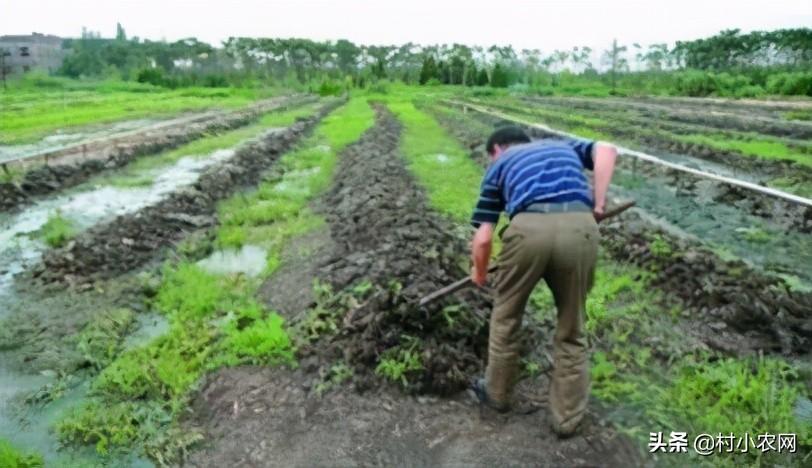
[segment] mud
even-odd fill
[[[690,316],[696,328],[703,330],[704,341],[711,347],[735,354],[745,354],[760,351],[790,355],[804,355],[812,344],[812,293],[792,291],[784,281],[760,273],[741,261],[725,261],[708,249],[642,222],[633,212],[620,219],[601,226],[602,242],[614,258],[639,265],[653,272],[650,284],[665,291],[685,307],[684,313]],[[664,249],[653,246],[654,242],[669,246]]]
[[[330,392],[322,397],[310,394],[300,385],[305,372],[251,367],[222,370],[210,377],[194,404],[195,419],[189,424],[205,427],[208,442],[185,463],[191,467],[232,466],[236,467],[271,466],[417,466],[435,467],[444,466],[542,466],[546,467],[579,466],[619,467],[646,466],[630,440],[620,435],[593,413],[586,415],[588,423],[582,433],[570,439],[560,440],[549,431],[546,410],[502,416],[480,409],[464,394],[453,398],[407,397],[380,392],[361,395],[345,390]]]
[[[210,167],[192,185],[178,191],[156,204],[131,214],[122,215],[105,224],[98,225],[82,233],[64,247],[46,252],[40,265],[33,270],[33,276],[47,283],[88,284],[95,278],[111,277],[137,268],[155,258],[160,250],[168,247],[183,239],[189,231],[212,226],[216,221],[214,217],[217,202],[242,187],[258,183],[264,171],[289,149],[325,115],[340,103],[336,102],[322,108],[316,115],[301,120],[284,130],[272,131],[257,140],[240,147],[230,161]]]
[[[92,148],[79,147],[76,154],[71,153],[53,156],[58,160],[52,163],[46,157],[45,164],[27,171],[19,182],[0,182],[0,212],[7,211],[20,207],[36,197],[74,186],[86,180],[91,176],[106,170],[122,167],[139,157],[174,148],[209,134],[228,130],[244,126],[254,121],[265,112],[286,105],[300,104],[309,101],[305,99],[278,98],[245,110],[225,114],[198,122],[192,122],[182,126],[175,126],[122,138],[113,138]]]
[[[763,273],[739,260],[726,261],[696,240],[686,238],[657,227],[637,214],[630,213],[601,226],[603,242],[616,260],[635,264],[650,270],[654,275],[653,284],[666,292],[667,300],[676,302],[685,308],[686,322],[692,332],[710,347],[738,355],[762,351],[802,356],[812,343],[812,293],[794,291],[781,279]],[[435,113],[448,130],[466,146],[475,148],[474,143],[487,137],[487,133],[480,133],[482,122],[493,125],[496,120],[472,114],[481,124],[464,125],[465,117],[456,122]],[[667,247],[667,253],[651,247],[654,242]],[[481,150],[473,151],[472,156],[481,161]],[[533,129],[527,130],[538,136],[546,136]]]

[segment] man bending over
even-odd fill
[[[492,282],[495,292],[494,306],[490,321],[489,352],[485,378],[474,381],[473,390],[481,401],[501,411],[508,410],[510,393],[518,375],[519,349],[518,337],[527,300],[537,283],[543,279],[551,290],[555,301],[558,319],[554,342],[554,366],[549,398],[553,429],[559,436],[565,437],[573,434],[584,415],[589,393],[589,367],[584,329],[586,296],[593,283],[599,237],[596,219],[603,213],[617,154],[616,148],[609,144],[584,140],[531,140],[521,128],[511,126],[499,129],[490,136],[485,147],[493,160],[481,184],[481,193],[471,221],[477,229],[472,242],[472,282],[481,286],[486,283],[494,229],[501,212],[506,212],[511,221],[502,236],[503,247],[498,259],[499,267]],[[594,171],[594,182],[591,188],[583,169]]]

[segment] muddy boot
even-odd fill
[[[500,413],[507,413],[510,409],[510,405],[506,402],[500,402],[492,400],[487,393],[487,385],[484,378],[477,378],[471,384],[470,389],[481,405],[485,405]]]
[[[565,423],[558,423],[554,417],[551,421],[551,427],[553,431],[558,437],[560,439],[566,439],[576,435],[581,425],[582,419],[572,420],[568,421]]]

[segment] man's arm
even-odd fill
[[[473,265],[471,276],[472,282],[479,286],[484,286],[487,280],[488,265],[490,258],[494,225],[490,223],[482,223],[477,229],[471,243],[472,253],[471,253]]]
[[[603,214],[606,202],[606,197],[613,173],[617,156],[617,149],[613,145],[603,142],[596,142],[593,149],[594,175],[594,213],[597,215]]]

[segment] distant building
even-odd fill
[[[2,61],[5,65],[6,75],[13,76],[36,70],[53,73],[61,66],[65,53],[62,47],[63,39],[57,36],[34,33],[30,35],[10,35],[0,36],[0,54],[4,55]]]

